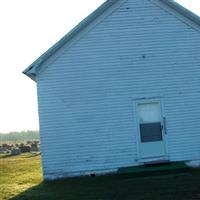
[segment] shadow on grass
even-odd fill
[[[14,157],[20,156],[24,156],[24,158],[29,158],[36,157],[41,155],[41,153],[36,153],[38,152],[34,153],[23,153],[18,155],[14,155],[8,154],[0,155],[0,159],[4,159]]]
[[[26,156],[26,158],[30,158],[40,156],[42,154],[37,152],[35,153],[31,153]]]
[[[197,173],[190,173],[186,174],[155,177],[137,178],[125,176],[108,176],[92,178],[89,177],[81,178],[68,179],[50,182],[44,182],[32,188],[9,200],[77,200],[130,200],[135,199],[140,200],[144,199],[165,200],[177,200],[200,199],[200,172]]]
[[[10,157],[14,157],[12,155],[8,154],[4,155],[3,154],[0,158],[1,159],[9,158]]]

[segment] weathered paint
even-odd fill
[[[138,132],[136,110],[136,102],[141,100],[156,99],[162,102],[167,131],[167,156],[170,161],[198,160],[200,156],[200,119],[199,115],[200,107],[199,101],[200,97],[200,89],[199,85],[200,75],[199,63],[200,35],[199,30],[167,10],[152,1],[140,0],[127,0],[102,20],[97,23],[69,46],[65,46],[46,62],[37,77],[41,138],[44,178],[49,179],[68,176],[83,175],[93,173],[102,173],[115,171],[120,167],[132,166],[141,164],[137,141],[138,137]]]

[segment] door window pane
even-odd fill
[[[160,122],[154,122],[156,123],[152,123],[140,124],[140,129],[141,141],[142,143],[147,142],[163,141],[162,140],[162,127]]]
[[[160,104],[158,103],[148,103],[146,104],[139,104],[139,119],[140,123],[149,123],[156,122],[160,121],[161,117],[160,110]]]

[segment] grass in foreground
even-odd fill
[[[189,200],[200,199],[200,174],[198,171],[180,175],[175,175],[155,177],[139,178],[134,178],[119,176],[108,176],[93,178],[83,178],[69,179],[51,182],[41,182],[41,177],[40,160],[39,156],[32,158],[28,153],[27,155],[0,159],[0,199],[23,200],[122,200],[134,200],[132,199],[141,200]],[[2,170],[2,166],[5,168]]]
[[[5,156],[1,156],[0,159],[0,200],[8,199],[19,194],[20,193],[25,191],[31,187],[35,185],[37,185],[42,182],[40,156],[32,154],[25,154],[18,156],[14,156],[12,157],[7,155]]]

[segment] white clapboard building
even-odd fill
[[[40,125],[42,159],[44,176],[45,180],[66,177],[114,172],[123,167],[142,165],[149,162],[156,162],[192,161],[200,159],[200,18],[173,1],[169,0],[108,0],[103,4],[26,69],[24,73],[37,83]]]

